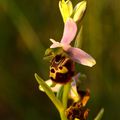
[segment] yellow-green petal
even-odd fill
[[[87,2],[85,1],[81,1],[83,2],[79,2],[75,7],[72,15],[73,19],[75,22],[80,21],[82,20],[80,19],[82,19],[86,9]]]
[[[69,18],[73,12],[73,6],[71,1],[69,0],[66,1],[62,0],[64,1],[59,1],[59,7],[61,14],[63,18],[64,24],[66,22],[67,18]]]

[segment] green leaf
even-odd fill
[[[104,112],[104,108],[103,107],[95,118],[94,120],[101,120],[102,117]]]
[[[43,88],[45,92],[51,100],[58,110],[59,112],[63,110],[64,109],[62,103],[56,98],[54,93],[53,93],[51,89],[44,81],[44,80],[35,73],[35,77],[37,81],[39,84],[39,86],[40,84],[42,88]]]
[[[71,82],[68,82],[68,83],[64,85],[63,92],[62,100],[64,108],[66,109],[67,108],[68,96],[70,90],[71,84]]]

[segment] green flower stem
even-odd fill
[[[65,111],[64,110],[60,112],[60,114],[61,120],[68,120],[65,114]]]
[[[70,88],[71,82],[70,82],[66,84],[65,83],[64,87],[62,100],[64,108],[65,110],[67,107],[68,95],[68,94],[70,90]]]
[[[35,72],[35,77],[38,83],[41,85],[45,92],[51,100],[61,114],[61,111],[65,110],[64,109],[64,108],[62,104],[55,96],[55,95],[50,88],[44,81],[42,78],[40,78]]]
[[[63,105],[62,104],[58,98],[57,100],[57,98],[54,93],[53,93],[51,89],[44,81],[44,80],[35,73],[35,77],[38,83],[41,85],[45,92],[51,100],[56,107],[59,112],[61,119],[62,120],[67,120],[67,118],[65,114],[65,109]]]
[[[60,111],[61,120],[68,120],[65,114],[65,111],[67,107],[68,98],[68,94],[70,90],[70,88],[71,82],[70,82],[66,84],[65,83],[63,90],[62,102],[63,104],[64,110],[62,111]]]
[[[56,96],[61,102],[62,100],[62,98],[64,86],[61,86],[61,87],[57,93]]]

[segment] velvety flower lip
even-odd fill
[[[60,42],[56,42],[54,39],[50,39],[50,40],[53,44],[49,47],[52,48],[62,47],[63,49],[69,56],[72,60],[80,64],[85,65],[91,67],[96,64],[96,61],[88,54],[82,50],[78,48],[73,47],[72,48],[70,44],[73,40],[77,32],[77,26],[73,19],[72,18],[68,18],[65,24],[63,35],[63,36]]]

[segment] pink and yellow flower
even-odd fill
[[[70,44],[74,39],[76,35],[77,31],[77,26],[75,22],[72,20],[74,19],[68,18],[65,24],[64,30],[62,38],[60,42],[56,42],[54,39],[50,39],[50,40],[53,44],[49,47],[52,48],[62,47],[63,49],[69,56],[73,61],[78,63],[84,65],[91,67],[96,64],[96,63],[95,59],[88,54],[82,50],[78,48],[72,47]]]

